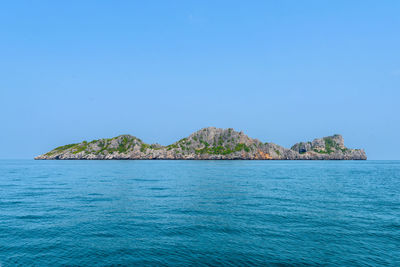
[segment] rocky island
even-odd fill
[[[256,139],[251,138],[242,132],[238,132],[231,128],[225,129],[212,127],[208,127],[193,133],[189,136],[167,146],[163,146],[158,144],[149,144],[145,143],[140,139],[130,135],[121,135],[113,138],[94,140],[90,142],[84,141],[80,143],[66,145],[56,148],[45,154],[35,157],[38,160],[109,160],[116,159],[139,160],[144,159],[177,160],[366,160],[367,158],[363,149],[350,149],[345,147],[343,137],[337,134],[336,135],[315,139],[311,142],[301,142],[294,145],[289,149],[283,147],[273,143],[264,143]]]

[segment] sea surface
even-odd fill
[[[348,266],[400,266],[400,161],[60,161],[0,160],[0,266],[99,266],[120,265],[179,266],[194,265],[198,266],[219,265],[231,266],[264,265],[325,265]]]

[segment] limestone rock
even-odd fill
[[[35,159],[77,159],[98,160],[121,159],[151,159],[216,160],[235,160],[239,159],[248,160],[364,160],[367,158],[364,150],[356,149],[349,149],[344,146],[344,141],[342,135],[336,135],[315,139],[311,142],[304,142],[298,143],[288,149],[273,143],[263,143],[257,139],[250,138],[242,132],[238,132],[231,128],[225,129],[212,127],[208,127],[195,132],[189,136],[167,146],[162,146],[158,144],[147,144],[135,137],[130,135],[122,135],[109,139],[104,139],[94,140],[90,142],[84,141],[80,143],[67,145],[56,148],[45,154],[35,157]]]

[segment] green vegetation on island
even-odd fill
[[[358,149],[349,149],[344,146],[344,142],[341,135],[337,135],[316,139],[311,142],[301,142],[296,144],[289,149],[280,146],[273,143],[266,142],[264,143],[249,137],[242,132],[237,132],[231,128],[225,129],[209,127],[200,130],[170,145],[164,146],[157,144],[149,144],[145,143],[140,139],[130,135],[121,135],[113,138],[93,140],[89,142],[85,141],[58,147],[45,154],[36,157],[36,159],[366,159],[365,151]]]

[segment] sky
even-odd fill
[[[289,147],[295,143],[338,133],[344,135],[345,145],[352,148],[364,148],[369,159],[400,159],[400,1],[339,0],[335,1],[181,1],[2,1],[0,10],[0,159],[32,158],[61,145],[130,133],[149,143],[169,144],[203,127],[211,126],[241,130],[251,137]]]

